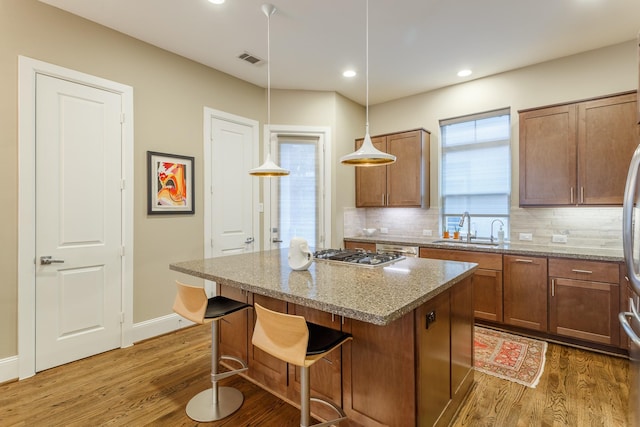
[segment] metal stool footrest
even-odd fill
[[[315,424],[308,427],[328,427],[334,425],[336,425],[342,421],[348,419],[343,409],[338,406],[334,403],[330,401],[323,399],[315,397],[310,398],[311,401],[320,403],[324,405],[333,409],[341,417],[321,423]]]
[[[248,370],[248,367],[245,361],[239,358],[232,356],[227,355],[220,356],[220,360],[231,360],[237,362],[241,367],[241,368],[224,372],[218,373],[211,373],[211,381],[218,381],[236,374],[244,372]]]

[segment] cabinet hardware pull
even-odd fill
[[[588,274],[592,274],[593,272],[588,270],[574,269],[572,269],[572,272],[579,273]]]
[[[580,203],[585,203],[584,200],[584,188],[585,187],[581,186],[581,198]]]
[[[527,259],[517,259],[514,261],[521,263],[533,263],[533,260]]]
[[[574,189],[572,186],[570,189],[570,204],[573,204],[574,202]]]
[[[382,204],[384,207],[385,203],[385,195],[383,192],[382,197]]]
[[[551,291],[552,289],[551,296],[554,297],[555,295],[555,279],[552,279],[552,287]]]

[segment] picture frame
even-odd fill
[[[194,157],[150,151],[147,151],[147,182],[148,186],[147,209],[147,214],[151,215],[172,214],[195,214],[194,185]]]

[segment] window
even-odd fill
[[[510,130],[510,112],[508,108],[494,111],[441,121],[442,158],[441,183],[443,213],[442,226],[452,232],[458,227],[460,218],[467,211],[471,216],[471,233],[479,238],[490,238],[491,223],[495,220],[500,220],[504,225],[505,236],[509,236],[509,216],[511,181]],[[493,229],[495,238],[500,227],[500,223],[496,222]],[[466,222],[460,230],[462,235],[466,236],[467,226]]]

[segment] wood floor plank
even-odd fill
[[[31,378],[0,385],[0,426],[188,426],[204,425],[218,427],[297,427],[299,423],[299,410],[243,378],[236,376],[223,380],[222,384],[237,388],[244,394],[245,402],[238,412],[223,420],[211,423],[198,423],[188,418],[184,408],[191,397],[210,386],[210,330],[208,324],[185,329],[140,343],[132,347],[112,351],[42,372]],[[458,427],[571,426],[627,426],[629,383],[628,361],[622,359],[549,343],[545,372],[535,389],[476,372],[476,385],[451,426]]]

